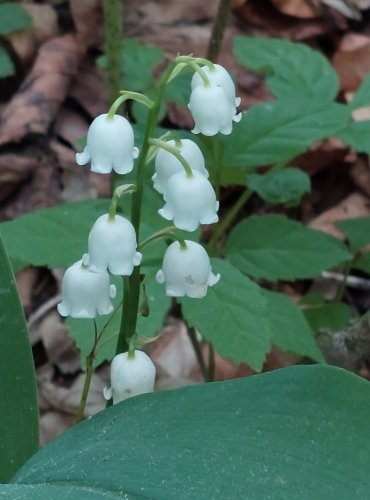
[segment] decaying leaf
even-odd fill
[[[335,54],[332,62],[340,77],[341,90],[346,92],[351,91],[356,91],[364,78],[370,71],[370,37],[366,35],[362,35],[355,33],[349,33],[343,37],[339,49]]]

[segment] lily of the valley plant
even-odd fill
[[[231,134],[233,123],[242,119],[236,110],[241,100],[235,96],[235,86],[229,74],[222,66],[213,64],[208,60],[179,55],[164,73],[160,82],[156,100],[152,101],[143,94],[123,91],[106,114],[98,116],[90,126],[84,151],[75,155],[78,165],[90,164],[92,171],[103,174],[113,171],[122,175],[132,172],[136,158],[136,184],[124,184],[115,189],[109,211],[98,218],[91,229],[87,244],[87,252],[79,260],[66,270],[62,285],[63,300],[58,306],[59,314],[76,318],[93,318],[111,313],[113,308],[111,299],[115,297],[116,289],[110,282],[110,274],[125,277],[121,327],[118,340],[117,351],[111,366],[111,387],[104,391],[105,397],[115,403],[132,396],[154,390],[155,366],[145,353],[137,349],[136,323],[140,308],[140,291],[143,281],[140,271],[143,250],[147,242],[162,238],[173,240],[164,254],[163,263],[156,276],[157,281],[164,285],[164,293],[171,297],[190,297],[199,300],[207,294],[208,287],[216,285],[221,276],[212,272],[209,256],[203,246],[193,241],[180,239],[173,230],[177,229],[193,232],[202,224],[213,224],[217,222],[219,205],[201,151],[195,142],[166,134],[159,138],[153,137],[166,85],[186,67],[191,66],[195,72],[192,80],[189,107],[195,123],[192,133],[212,136],[218,133]],[[164,205],[159,211],[159,215],[175,224],[149,238],[143,244],[138,244],[144,179],[149,162],[155,155],[155,171],[152,177],[154,188],[163,195]],[[134,145],[134,132],[128,120],[117,114],[118,107],[129,98],[138,101],[150,108],[141,153]],[[116,213],[118,198],[126,193],[133,193],[131,221]],[[95,346],[99,339],[95,338]]]

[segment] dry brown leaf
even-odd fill
[[[0,201],[3,201],[13,194],[14,191],[18,188],[19,184],[28,180],[32,177],[32,174],[38,165],[38,159],[34,157],[26,156],[19,154],[9,153],[0,154]]]
[[[33,293],[34,287],[38,278],[38,270],[33,267],[27,267],[19,272],[16,276],[17,286],[21,302],[26,315],[28,315],[31,311],[33,297]]]
[[[336,227],[334,223],[340,220],[344,220],[357,217],[366,216],[370,215],[370,202],[368,198],[359,192],[355,192],[343,200],[336,206],[324,212],[310,222],[309,226],[315,229],[323,231],[340,239],[344,239],[343,233]]]
[[[50,411],[41,416],[40,421],[40,447],[44,446],[53,440],[59,435],[72,426],[74,422],[73,416],[63,413],[54,411]]]
[[[339,75],[340,79],[341,89],[346,92],[356,91],[364,78],[370,71],[370,36],[361,35],[354,33],[349,33],[343,37],[339,50],[335,54],[332,62]]]
[[[369,158],[364,158],[358,157],[355,162],[351,167],[349,173],[350,177],[352,181],[357,187],[359,189],[370,198],[370,173]]]
[[[87,48],[101,43],[103,34],[102,28],[103,26],[103,15],[102,0],[70,0],[69,4],[76,29],[78,39],[80,44]]]
[[[34,65],[30,73],[9,103],[5,107],[1,115],[0,130],[0,144],[11,142],[18,142],[30,133],[41,134],[46,134],[61,104],[65,99],[70,82],[77,72],[83,53],[74,35],[66,35],[61,37],[53,39],[42,46]]]
[[[304,18],[309,19],[317,17],[318,13],[317,9],[310,2],[306,0],[271,0],[272,4],[281,12],[284,14],[300,18]]]
[[[9,35],[7,39],[18,58],[23,62],[29,62],[34,56],[39,46],[49,40],[56,37],[58,34],[58,23],[56,11],[52,6],[45,4],[41,5],[35,4],[23,3],[22,6],[30,15],[32,19],[32,26],[28,29],[17,31]]]

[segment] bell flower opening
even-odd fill
[[[109,119],[107,114],[102,114],[93,120],[89,128],[87,136],[87,144],[83,152],[76,154],[76,162],[80,165],[84,165],[91,161],[91,171],[104,174],[109,173],[113,170],[119,174],[125,174],[131,172],[133,168],[134,161],[138,156],[139,152],[138,148],[134,147],[134,135],[132,127],[128,120],[118,114]]]
[[[174,225],[178,228],[188,231],[195,231],[199,226],[199,224],[209,224],[216,223],[219,219],[217,213],[219,206],[214,189],[208,180],[199,171],[194,171],[191,178],[187,177],[184,171],[180,171],[172,176],[167,183],[165,191],[163,196],[166,203],[158,212],[162,217],[168,220],[173,220]]]
[[[98,315],[106,315],[112,312],[113,306],[111,299],[115,297],[116,293],[116,287],[110,284],[109,275],[107,271],[96,273],[89,272],[81,259],[68,268],[64,275],[62,283],[62,302],[58,304],[57,308],[60,315],[65,317],[69,316],[73,318],[94,318]]]
[[[164,256],[162,267],[157,273],[156,277],[157,283],[164,283],[167,295],[173,297],[178,297],[187,296],[191,298],[202,298],[207,294],[208,286],[213,286],[220,280],[220,274],[215,275],[212,271],[209,257],[204,248],[199,244],[189,240],[185,240],[185,245],[183,248],[178,241],[171,244],[167,249]]]

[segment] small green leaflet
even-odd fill
[[[311,189],[310,177],[304,172],[297,168],[286,168],[282,170],[269,172],[263,175],[257,174],[251,174],[247,175],[247,183],[250,189],[254,190],[263,200],[274,204],[281,203],[290,206],[295,206],[299,204],[301,198],[305,193],[309,193]]]
[[[285,280],[291,281],[296,279],[311,278],[317,276],[324,270],[329,269],[350,259],[352,255],[346,251],[340,241],[319,231],[308,228],[299,223],[281,215],[268,215],[264,216],[252,216],[239,223],[231,232],[225,248],[225,253],[231,262],[243,272],[257,278],[264,278],[270,281]]]
[[[286,296],[282,294],[263,290],[264,297],[268,300],[267,317],[270,323],[270,327],[272,331],[272,343],[287,352],[309,357],[315,361],[320,363],[325,362],[322,354],[315,342],[313,333],[302,312],[299,307],[295,304]]]
[[[28,28],[32,25],[32,19],[26,10],[20,5],[16,3],[4,2],[0,4],[0,35],[5,35]]]
[[[369,139],[370,135],[370,121],[366,120],[367,121],[352,121],[346,125],[343,129],[336,133],[336,137],[359,152],[370,154],[370,143]]]
[[[307,321],[316,335],[322,330],[329,330],[334,332],[342,329],[347,325],[351,318],[351,311],[347,304],[341,303],[324,303],[316,306],[304,308],[303,311]]]
[[[217,351],[236,362],[246,362],[257,371],[261,370],[267,353],[270,349],[271,342],[269,325],[266,317],[267,313],[267,301],[263,296],[260,288],[229,263],[215,258],[212,262],[213,272],[222,274],[219,283],[209,288],[206,297],[200,300],[185,298],[181,299],[184,316],[189,325],[195,327],[207,340],[211,341]]]
[[[247,68],[263,72],[266,76],[266,83],[273,93],[280,98],[317,98],[321,103],[334,100],[339,90],[339,82],[337,74],[329,62],[320,52],[312,50],[306,45],[273,38],[249,37],[238,36],[234,40],[234,53],[238,61]]]
[[[359,217],[335,222],[335,225],[344,233],[350,244],[351,250],[356,251],[370,243],[370,217]]]
[[[5,78],[11,76],[15,73],[15,70],[14,65],[9,55],[5,49],[0,45],[0,78]]]

